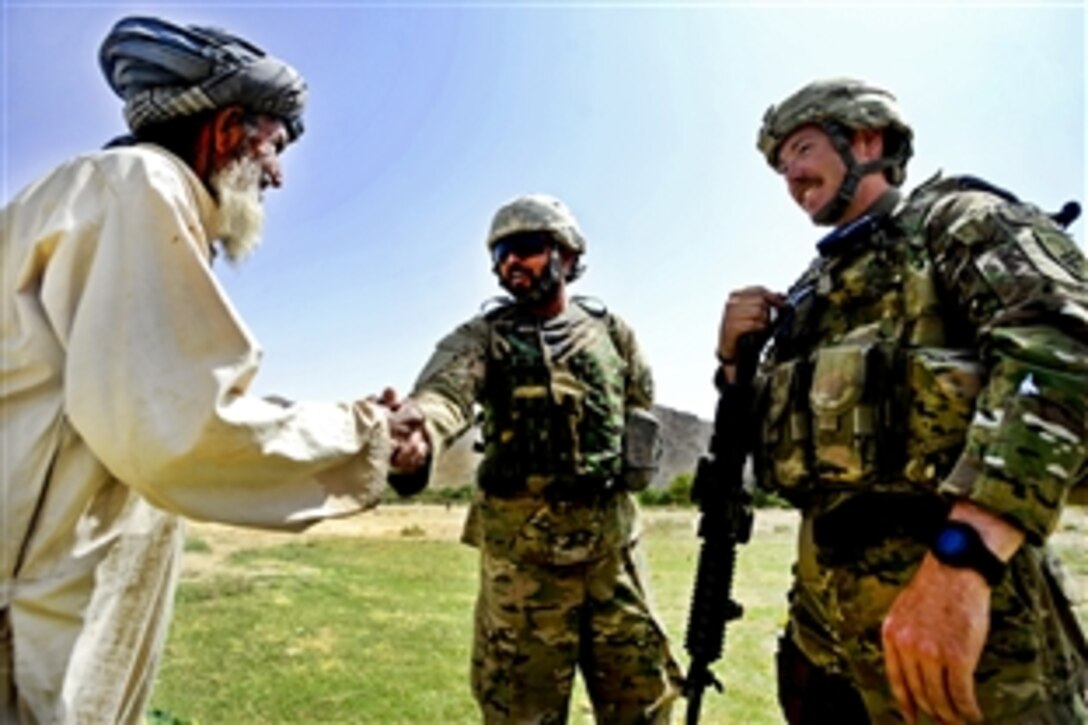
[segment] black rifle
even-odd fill
[[[743,473],[749,435],[752,390],[751,379],[761,346],[754,336],[746,336],[740,340],[736,383],[726,384],[718,377],[720,395],[715,414],[714,427],[707,452],[698,462],[692,487],[692,499],[700,508],[698,535],[702,540],[689,616],[685,647],[691,659],[683,690],[688,701],[686,722],[690,725],[698,724],[703,692],[709,684],[720,692],[724,687],[709,668],[722,654],[727,622],[742,617],[743,607],[731,598],[738,545],[749,541],[753,522],[752,495],[744,486]]]

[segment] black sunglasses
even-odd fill
[[[511,254],[523,259],[535,256],[543,253],[549,249],[552,243],[552,236],[545,232],[524,232],[510,235],[502,238],[496,242],[492,250],[494,264],[500,264]]]

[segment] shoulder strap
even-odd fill
[[[599,298],[577,295],[571,297],[571,302],[575,303],[593,319],[597,320],[604,324],[613,343],[619,351],[623,352],[624,347],[621,343],[619,324],[615,316]]]
[[[958,191],[980,191],[992,194],[1011,204],[1021,204],[1025,202],[1011,192],[984,179],[971,175],[959,175],[942,178],[939,173],[918,187],[911,195],[911,201],[928,208],[932,203],[945,194]],[[1063,204],[1060,210],[1046,214],[1053,222],[1066,229],[1081,216],[1082,207],[1076,200],[1069,200]]]
[[[488,299],[483,302],[480,307],[480,313],[487,321],[493,321],[507,312],[513,307],[515,301],[511,298],[506,296],[496,296]]]
[[[609,315],[606,305],[600,299],[593,297],[577,295],[571,297],[571,301],[575,303],[585,311],[592,317],[601,318]]]

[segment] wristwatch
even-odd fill
[[[951,567],[971,569],[981,574],[991,587],[996,586],[1004,576],[1007,565],[986,546],[977,530],[963,521],[950,520],[945,522],[938,532],[931,547],[931,551],[939,561]]]

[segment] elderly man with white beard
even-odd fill
[[[260,231],[262,191],[283,184],[279,155],[300,133],[306,84],[294,69],[238,37],[215,29],[179,26],[156,18],[126,18],[115,25],[101,48],[100,61],[108,82],[122,99],[131,135],[61,165],[16,195],[0,214],[0,442],[0,722],[135,722],[142,721],[169,622],[183,536],[182,516],[253,527],[299,530],[317,521],[364,510],[376,504],[385,481],[391,444],[409,433],[401,423],[390,429],[386,409],[374,402],[287,403],[246,393],[258,367],[261,351],[210,270],[217,247],[237,261],[254,247]]]

